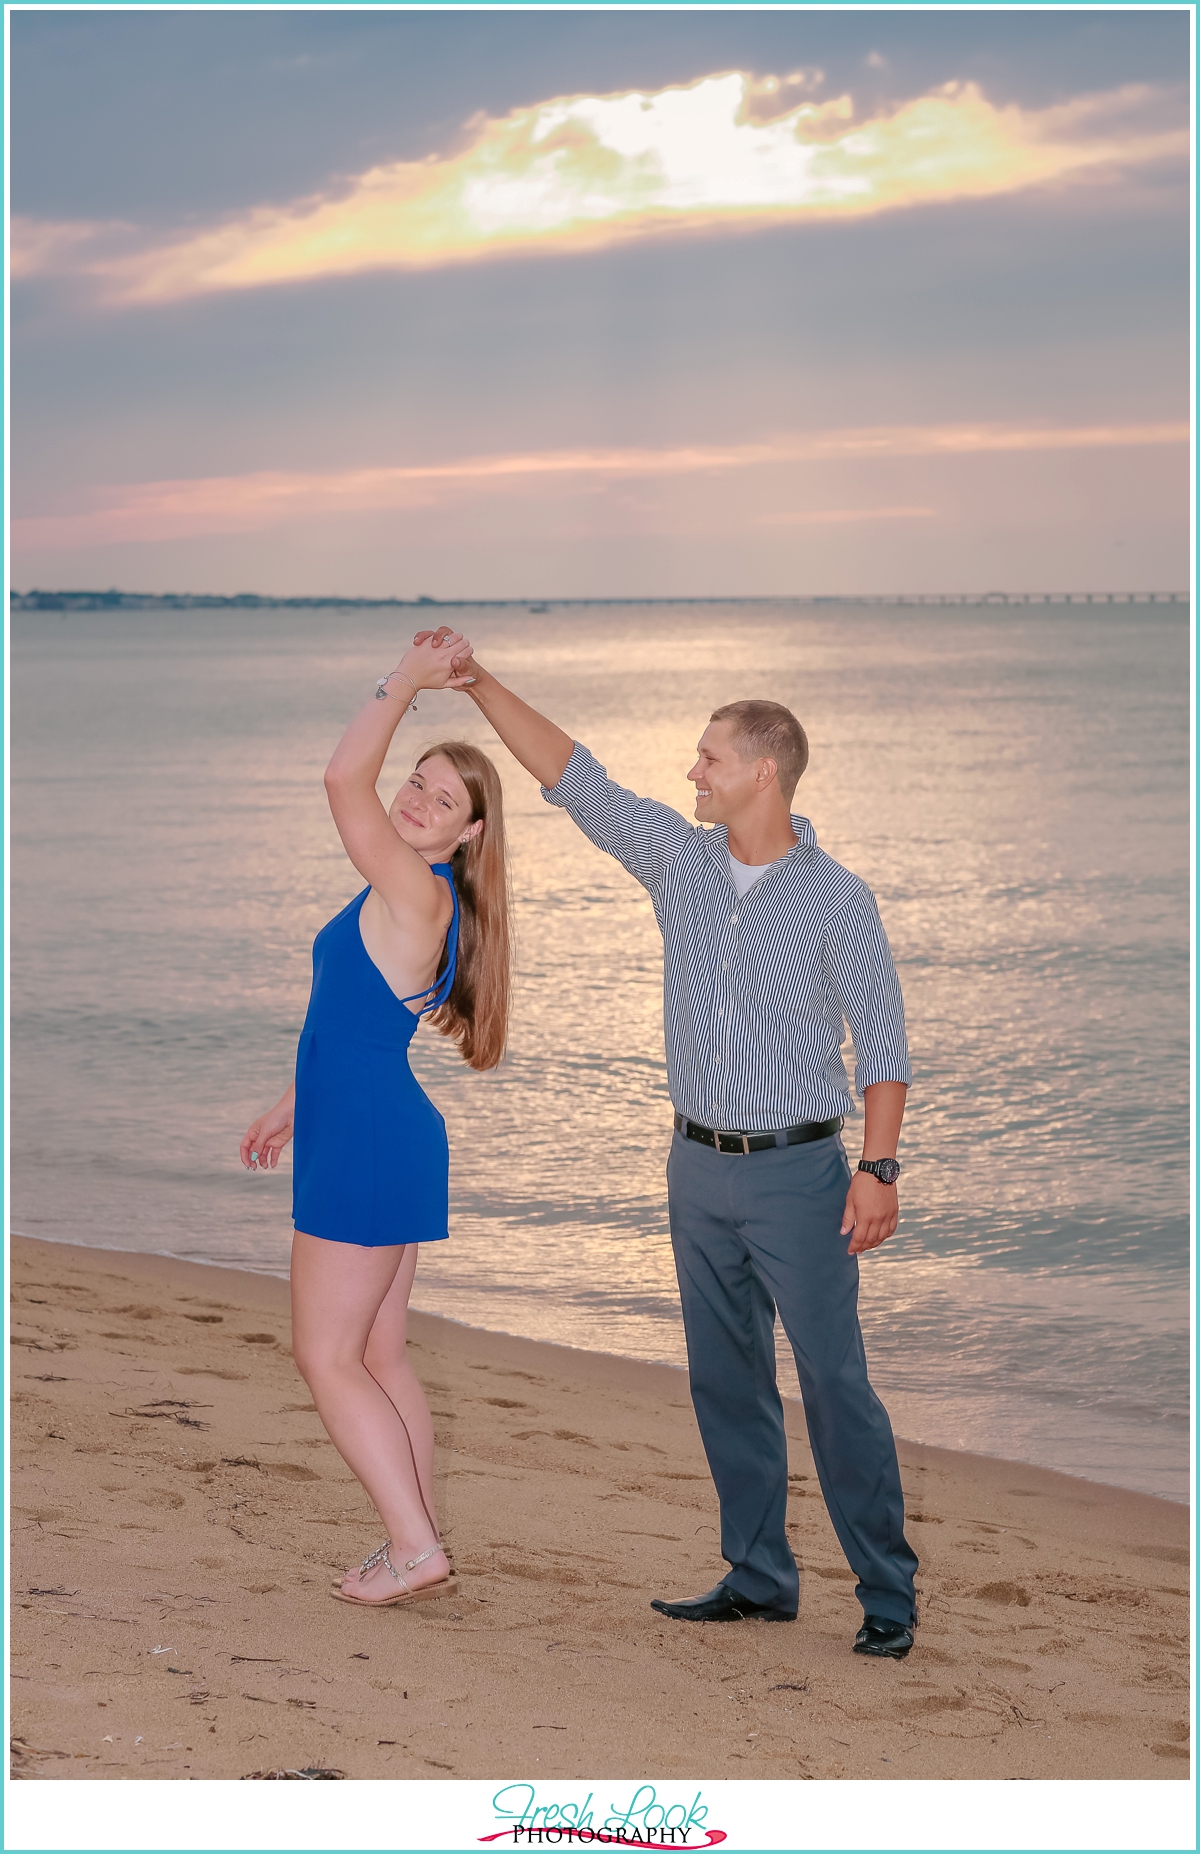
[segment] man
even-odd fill
[[[769,701],[735,701],[712,714],[691,772],[698,829],[670,808],[616,786],[591,754],[470,659],[457,664],[458,678],[510,751],[597,846],[617,859],[650,892],[664,942],[664,1012],[669,1086],[676,1113],[668,1170],[670,1225],[682,1303],[693,1403],[719,1498],[727,1575],[704,1596],[652,1603],[666,1617],[694,1620],[795,1619],[799,1573],[786,1537],[787,1455],[772,1336],[776,1309],[794,1350],[814,1460],[831,1521],[857,1578],[864,1619],[855,1652],[902,1659],[914,1642],[916,1557],[904,1539],[902,1489],[889,1417],[869,1384],[857,1313],[858,1256],[887,1240],[898,1226],[896,1151],[910,1075],[899,985],[873,897],[863,883],[819,849],[811,823],[790,813],[790,799],[809,758],[805,732],[788,709]],[[846,1020],[854,1033],[857,1087],[866,1108],[862,1163],[852,1177],[839,1134],[852,1103],[841,1053]]]

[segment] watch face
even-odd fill
[[[873,1163],[869,1169],[884,1183],[889,1185],[895,1183],[900,1174],[900,1163],[894,1159],[886,1159]]]

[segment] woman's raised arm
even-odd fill
[[[396,727],[420,689],[444,688],[452,677],[455,652],[470,654],[470,643],[457,632],[412,646],[348,725],[326,769],[324,781],[332,815],[349,858],[364,879],[382,896],[393,916],[435,920],[445,909],[445,885],[434,877],[427,861],[400,837],[375,789]]]

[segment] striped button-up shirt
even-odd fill
[[[910,1082],[910,1072],[899,983],[873,896],[864,883],[819,849],[809,820],[792,816],[797,845],[739,898],[730,875],[727,830],[696,827],[666,805],[636,795],[614,783],[588,750],[577,742],[557,787],[541,789],[548,802],[564,808],[593,843],[619,861],[650,893],[664,944],[664,1023],[670,1096],[677,1110],[703,1126],[748,1132],[775,1130],[855,1111],[841,1051],[847,1022],[854,1035],[856,1089],[884,1080]]]

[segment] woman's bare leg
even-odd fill
[[[431,1481],[432,1437],[410,1440],[397,1406],[364,1361],[374,1325],[400,1274],[399,1294],[406,1308],[415,1262],[411,1247],[366,1248],[295,1233],[292,1254],[293,1354],[331,1439],[376,1506],[393,1543],[392,1558],[397,1567],[438,1542],[432,1504],[422,1490],[421,1478]],[[382,1565],[354,1584],[354,1594],[370,1599],[397,1594],[397,1586]],[[440,1550],[405,1577],[413,1588],[445,1577],[448,1567]]]
[[[425,1393],[406,1355],[408,1307],[420,1245],[409,1244],[374,1321],[364,1352],[364,1364],[397,1409],[409,1433],[422,1499],[429,1517],[440,1537],[435,1506],[433,1474],[434,1448],[433,1425]],[[356,1567],[347,1573],[344,1588],[354,1591],[359,1574]]]
[[[413,1450],[421,1495],[429,1518],[437,1530],[433,1478],[434,1447],[433,1424],[425,1394],[406,1354],[408,1308],[420,1246],[412,1243],[406,1249],[391,1286],[380,1307],[368,1337],[363,1364],[392,1401],[407,1427]]]

